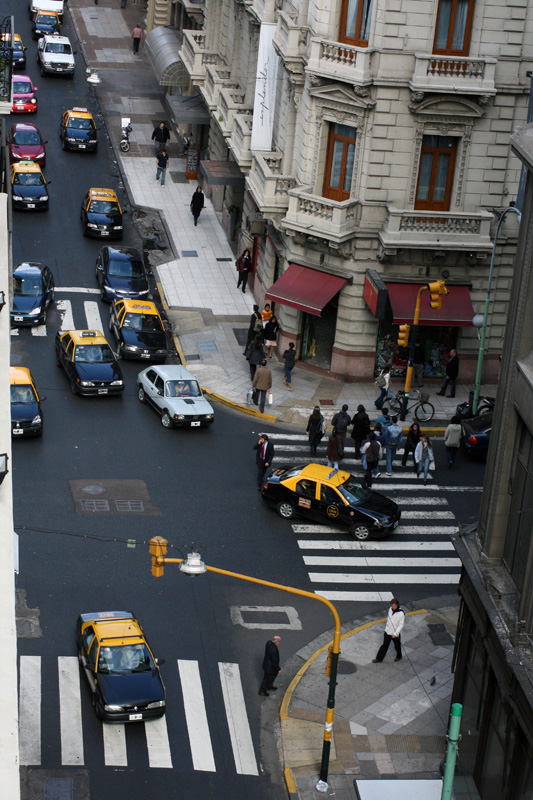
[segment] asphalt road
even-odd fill
[[[62,152],[58,132],[61,111],[76,105],[88,106],[98,119],[91,88],[87,86],[80,54],[74,81],[39,76],[28,19],[18,3],[7,2],[28,50],[27,72],[39,87],[39,110],[32,118],[48,141],[46,175],[51,180],[49,212],[40,214],[15,214],[13,261],[42,260],[52,268],[59,291],[43,336],[22,330],[12,338],[12,363],[30,367],[44,401],[45,434],[42,440],[13,442],[15,526],[20,536],[20,572],[16,586],[26,592],[27,606],[39,610],[40,636],[19,639],[20,655],[41,657],[41,763],[23,769],[26,798],[41,797],[44,778],[74,779],[76,800],[89,797],[107,800],[126,792],[132,797],[148,796],[220,798],[284,798],[272,726],[276,703],[257,696],[265,640],[286,617],[282,607],[291,607],[301,627],[282,631],[281,662],[331,626],[331,615],[324,605],[227,577],[208,575],[191,581],[170,565],[161,579],[151,577],[148,541],[153,535],[164,535],[178,557],[195,542],[208,564],[308,590],[314,590],[290,525],[264,506],[256,490],[253,446],[259,430],[257,421],[217,406],[215,423],[210,430],[164,430],[155,412],[137,401],[135,379],[143,365],[122,361],[127,386],[123,398],[89,398],[72,397],[65,374],[55,366],[53,338],[66,313],[71,313],[76,327],[88,327],[88,314],[99,313],[106,333],[108,309],[97,296],[78,290],[95,289],[94,262],[101,243],[82,238],[78,212],[82,195],[91,186],[113,187],[128,208],[103,128],[98,155]],[[138,614],[157,656],[167,659],[161,670],[168,691],[167,728],[172,767],[152,767],[143,724],[126,727],[127,764],[105,766],[101,724],[95,719],[87,686],[81,682],[82,761],[65,767],[62,756],[66,733],[59,710],[58,658],[75,656],[74,625],[79,612],[130,608]],[[216,771],[195,770],[177,659],[198,663]],[[224,696],[221,665],[237,664],[257,774],[234,758],[231,736],[231,716]],[[484,466],[462,462],[456,471],[439,474],[440,485],[480,485]],[[466,522],[476,515],[480,494],[463,492],[444,493],[457,520]],[[348,602],[338,606],[343,622],[382,610],[382,604]],[[116,501],[142,502],[146,511],[117,513]],[[412,597],[442,594],[442,586],[412,586]],[[109,511],[83,511],[81,501],[108,500]],[[264,623],[270,628],[247,627],[234,621],[243,607],[260,607],[258,612],[241,612],[245,624]],[[140,244],[127,215],[123,244]],[[67,14],[63,32],[75,40]],[[436,445],[440,464],[444,458],[441,445]]]

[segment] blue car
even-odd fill
[[[128,247],[115,248],[108,246],[103,246],[100,251],[96,260],[95,274],[99,285],[102,300],[106,302],[122,299],[146,299],[149,293],[149,287],[147,274],[142,255],[136,248]]]
[[[462,443],[467,454],[473,456],[486,457],[490,441],[490,436],[492,425],[493,417],[492,413],[483,413],[473,418],[461,421],[462,433]]]
[[[10,314],[11,326],[16,327],[41,325],[46,323],[48,307],[54,301],[55,285],[53,274],[49,267],[37,262],[24,262],[16,267],[13,274],[13,304]]]

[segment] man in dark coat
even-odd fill
[[[194,220],[194,225],[196,226],[201,212],[204,207],[204,195],[200,186],[198,186],[192,197],[190,205],[192,213]]]
[[[449,397],[455,397],[456,387],[456,380],[458,375],[459,365],[459,359],[455,349],[450,349],[450,358],[446,367],[446,377],[441,390],[436,394],[444,397],[448,384],[450,384],[450,393]]]
[[[344,404],[341,411],[336,413],[331,420],[332,427],[334,428],[336,434],[341,438],[343,443],[344,443],[346,436],[348,427],[351,422],[351,417],[348,413],[348,405]]]
[[[269,691],[276,691],[277,687],[273,685],[276,677],[281,670],[280,666],[279,645],[281,641],[280,636],[276,635],[266,643],[264,658],[262,666],[264,672],[264,676],[258,694],[265,696],[269,696]]]
[[[266,434],[262,434],[253,449],[256,450],[256,463],[258,470],[258,491],[261,491],[264,477],[267,470],[271,465],[274,455],[274,445],[268,440],[268,436]]]
[[[159,126],[155,128],[152,134],[151,140],[155,145],[155,151],[156,157],[162,150],[167,148],[170,140],[170,135],[169,130],[166,126],[164,122],[160,122]]]

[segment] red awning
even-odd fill
[[[419,325],[450,326],[471,326],[474,313],[470,297],[469,287],[465,286],[448,285],[449,294],[442,296],[441,308],[437,310],[430,307],[430,295],[429,290],[422,293],[421,300]],[[395,324],[412,323],[416,306],[417,294],[422,284],[392,283],[387,282],[387,287]]]
[[[321,312],[327,303],[346,285],[347,279],[324,272],[292,263],[283,274],[271,287],[266,293],[266,298],[317,316],[321,316]]]

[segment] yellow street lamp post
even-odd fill
[[[200,575],[208,571],[273,588],[312,599],[326,605],[333,615],[335,624],[333,643],[328,659],[329,689],[325,721],[321,765],[319,779],[315,787],[319,792],[326,792],[328,788],[327,782],[333,725],[334,709],[338,662],[340,654],[340,641],[341,631],[340,620],[337,610],[329,600],[313,593],[238,573],[206,565],[202,560],[198,552],[189,552],[186,559],[166,557],[167,547],[167,540],[157,535],[150,540],[150,553],[152,557],[152,575],[160,578],[163,574],[165,565],[173,563],[179,564],[180,571],[190,576]]]

